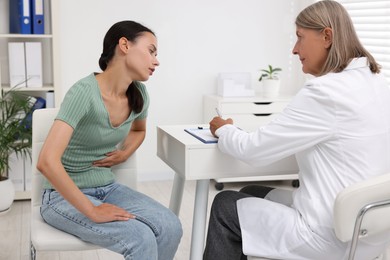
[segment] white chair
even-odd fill
[[[334,225],[336,236],[343,242],[350,242],[350,250],[348,260],[354,259],[355,254],[358,244],[359,239],[364,240],[368,240],[377,236],[390,236],[390,174],[385,174],[357,183],[346,188],[337,195],[334,206]],[[382,252],[382,254],[373,259],[386,259],[386,252]],[[266,258],[260,258],[249,256],[247,260],[266,260]]]
[[[42,218],[40,214],[41,197],[43,188],[42,185],[43,176],[36,168],[37,160],[42,146],[50,129],[55,117],[58,113],[58,109],[40,109],[34,111],[33,116],[32,129],[33,127],[32,142],[32,181],[31,204],[31,259],[35,259],[37,251],[79,251],[97,249],[101,247],[88,243],[84,242],[74,236],[59,230],[47,224]],[[136,160],[136,155],[134,154],[125,162],[114,167],[113,170],[116,175],[117,181],[136,190],[137,179]]]
[[[334,225],[336,236],[342,241],[351,243],[349,256],[348,260],[354,259],[359,240],[368,240],[373,239],[377,236],[390,235],[390,174],[385,174],[357,183],[346,188],[337,195],[334,207]],[[383,251],[382,256],[378,256],[376,259],[384,257],[385,253]]]

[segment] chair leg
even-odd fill
[[[36,260],[36,250],[34,246],[31,242],[30,240],[30,260]]]
[[[367,230],[363,229],[361,231],[361,225],[364,217],[366,213],[372,209],[385,207],[389,205],[390,205],[390,199],[386,200],[372,203],[366,205],[362,208],[360,209],[356,218],[351,242],[350,251],[349,255],[348,260],[353,260],[355,255],[360,235],[364,236],[367,232]]]

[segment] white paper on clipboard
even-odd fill
[[[216,143],[218,142],[218,138],[212,135],[212,134],[209,128],[205,128],[201,127],[203,128],[187,128],[183,130],[185,131],[193,136],[204,143]]]

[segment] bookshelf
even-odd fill
[[[11,88],[10,83],[9,68],[8,45],[9,42],[40,42],[42,46],[42,71],[43,85],[40,87],[30,87],[18,88],[18,90],[32,96],[45,98],[48,92],[53,92],[54,96],[54,106],[58,107],[61,101],[60,86],[59,59],[59,54],[60,42],[57,35],[59,25],[58,23],[59,7],[60,1],[56,0],[43,0],[44,6],[44,21],[45,25],[44,34],[12,34],[9,30],[9,0],[0,0],[0,90],[6,91]],[[15,200],[30,199],[30,192],[28,189],[23,191],[16,191]],[[24,165],[24,176],[29,176],[31,172],[31,168],[27,168],[31,163],[24,161],[18,162]]]
[[[13,34],[9,33],[9,0],[0,0],[0,82],[1,87],[5,92],[10,88],[9,69],[8,46],[8,42],[40,42],[42,45],[42,66],[43,86],[34,88],[19,88],[19,90],[31,95],[44,97],[46,93],[50,91],[54,92],[54,102],[55,106],[58,106],[60,102],[59,82],[60,82],[58,55],[59,55],[59,41],[57,37],[58,27],[58,21],[57,21],[59,6],[59,1],[53,0],[44,0],[45,33],[46,34]]]

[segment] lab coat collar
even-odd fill
[[[344,69],[346,70],[357,69],[359,68],[368,67],[368,62],[367,57],[362,57],[358,58],[353,58],[346,68]]]

